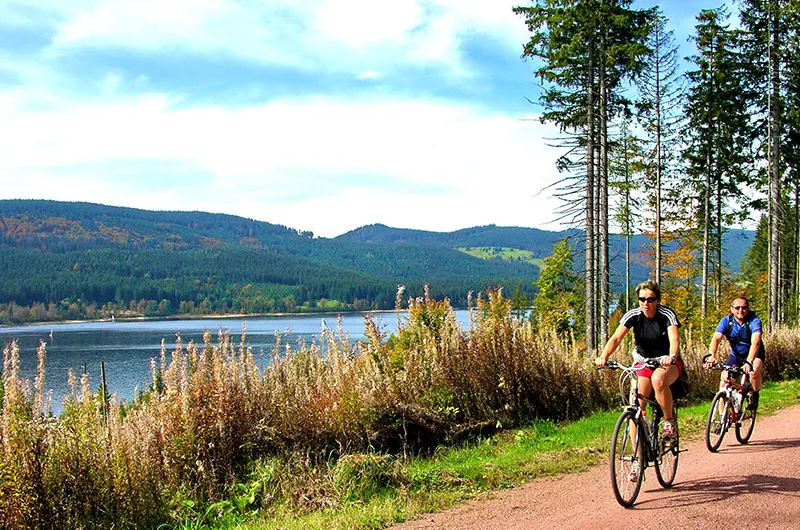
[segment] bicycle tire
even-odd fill
[[[665,439],[663,435],[663,421],[658,423],[656,434],[656,446],[657,456],[655,466],[656,475],[658,480],[662,487],[667,488],[672,486],[677,472],[679,456],[679,438],[669,439]],[[677,424],[677,407],[673,407],[673,417]]]
[[[738,442],[742,444],[748,443],[752,435],[757,414],[757,410],[749,410],[749,396],[746,396],[742,405],[743,409],[740,421],[735,424],[735,434]]]
[[[721,391],[717,393],[712,401],[708,414],[705,432],[705,440],[707,449],[711,452],[716,452],[720,446],[728,428],[730,403],[728,403],[726,393]]]
[[[620,415],[615,426],[611,442],[610,457],[610,476],[613,490],[618,503],[626,508],[632,506],[640,491],[647,462],[644,447],[644,438],[641,434],[642,429],[633,410],[626,410]],[[639,464],[639,471],[634,482],[630,480],[631,465],[638,458]]]

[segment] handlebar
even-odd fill
[[[630,371],[642,368],[649,368],[653,369],[662,367],[660,361],[657,359],[647,359],[645,362],[635,361],[630,365],[628,366],[613,360],[607,360],[605,365],[597,367],[599,369],[606,369],[615,370],[620,369]]]
[[[715,360],[714,359],[714,363],[707,369],[720,370],[728,370],[732,377],[736,377],[745,373],[741,367],[735,366],[730,366],[724,365]],[[712,357],[712,354],[706,354],[702,359],[703,364],[705,365],[710,357]],[[750,361],[745,360],[743,363],[749,366],[751,370],[755,369]]]
[[[630,365],[623,364],[617,361],[607,360],[605,365],[596,367],[599,369],[622,370],[622,372],[619,376],[618,380],[619,394],[624,403],[630,404],[629,389],[628,384],[638,398],[645,396],[639,396],[638,391],[636,371],[645,367],[653,369],[660,368],[664,368],[658,359],[647,359],[643,362],[635,361]],[[638,399],[634,399],[635,404],[639,403]]]

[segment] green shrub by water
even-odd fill
[[[310,344],[276,346],[270,353],[268,366],[260,371],[254,354],[247,346],[246,329],[237,342],[225,333],[204,336],[204,344],[177,344],[152,363],[152,388],[135,404],[123,406],[89,389],[98,383],[72,377],[72,390],[59,417],[50,416],[44,393],[44,344],[39,349],[39,374],[32,383],[18,377],[19,357],[16,344],[8,344],[4,350],[0,468],[0,520],[6,528],[155,528],[165,524],[188,528],[234,521],[258,510],[288,510],[297,514],[361,504],[390,490],[428,483],[432,487],[460,479],[418,467],[410,478],[397,464],[464,440],[486,439],[494,433],[538,421],[561,422],[619,403],[615,374],[595,371],[589,354],[576,344],[553,335],[537,335],[530,324],[512,317],[511,304],[496,291],[475,304],[468,329],[462,329],[448,301],[413,299],[395,334],[387,338],[369,317],[365,318],[366,342],[354,342],[340,329],[330,329]],[[768,373],[771,379],[796,375],[800,334],[795,330],[779,330],[766,338],[770,351]],[[684,339],[684,355],[693,377],[693,394],[710,396],[717,384],[717,374],[701,371],[699,361],[705,346]]]

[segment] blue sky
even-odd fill
[[[559,178],[553,163],[560,151],[547,146],[556,131],[538,122],[538,107],[525,99],[537,99],[532,63],[519,59],[529,33],[511,7],[530,4],[500,0],[315,0],[303,3],[292,0],[0,0],[0,198],[32,198],[91,202],[156,210],[194,210],[229,213],[333,237],[366,224],[381,223],[395,227],[447,231],[485,224],[560,229],[553,221],[557,202],[545,188]],[[718,7],[718,3],[674,1],[661,3],[685,55],[691,52],[685,41],[701,8]],[[650,7],[653,2],[634,2],[634,7]]]

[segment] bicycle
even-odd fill
[[[672,486],[677,470],[680,451],[678,437],[668,438],[663,435],[663,411],[653,397],[639,394],[637,370],[644,367],[661,368],[659,361],[652,358],[644,363],[636,362],[629,366],[613,361],[607,361],[603,368],[622,371],[619,377],[619,386],[621,398],[629,403],[618,418],[612,437],[610,453],[610,471],[612,488],[619,504],[627,508],[633,505],[640,491],[644,476],[645,468],[654,465],[657,478],[662,487],[667,488]],[[645,409],[640,408],[640,398],[651,406],[652,418],[648,423]],[[673,400],[673,418],[677,422],[678,405],[677,400]],[[634,464],[638,464],[638,472],[633,476],[632,471]],[[625,390],[630,386],[630,394]]]
[[[706,446],[710,452],[716,452],[719,448],[725,435],[732,425],[734,425],[736,438],[742,444],[748,443],[752,435],[757,414],[757,410],[751,410],[750,405],[752,397],[752,387],[749,380],[749,374],[745,373],[741,367],[723,365],[716,361],[709,369],[727,371],[727,376],[723,382],[723,387],[713,398],[706,422],[705,436]],[[704,365],[711,354],[708,354],[702,358]],[[745,361],[752,368],[752,363]]]

